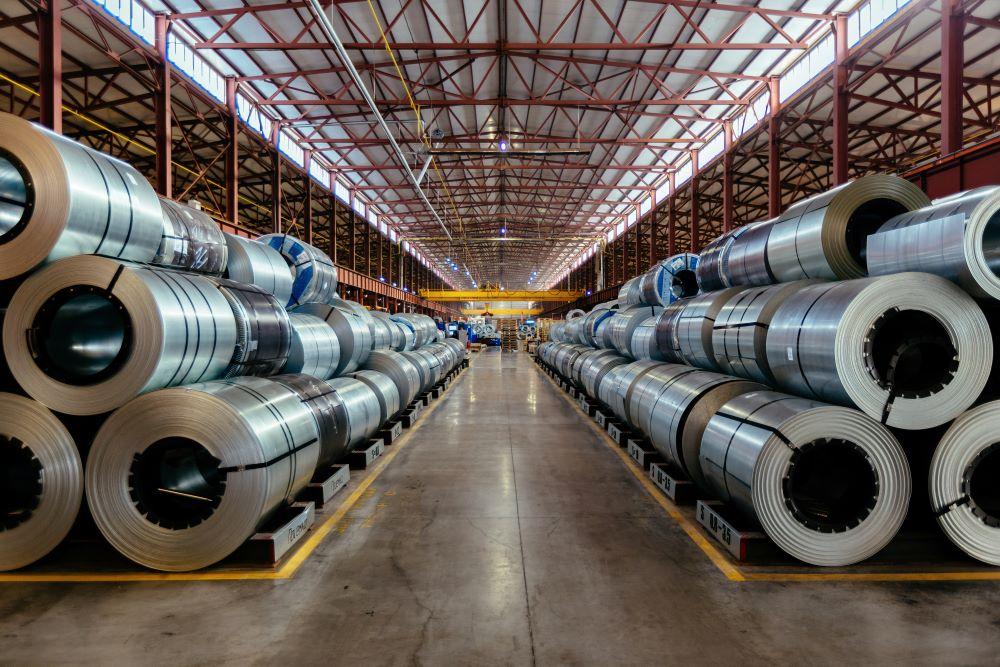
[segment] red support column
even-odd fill
[[[661,214],[659,210],[655,207],[650,211],[649,220],[649,233],[648,262],[651,267],[657,261],[656,246],[657,236],[659,229],[659,219]]]
[[[332,193],[329,195],[331,201],[328,233],[329,239],[329,243],[328,254],[335,265],[338,261],[337,240],[337,216],[339,203],[337,198]]]
[[[962,115],[963,102],[964,34],[965,22],[961,7],[961,0],[942,0],[941,87],[941,137],[940,154],[947,155],[962,149],[963,122]]]
[[[238,223],[239,209],[239,121],[236,108],[236,81],[234,77],[227,77],[226,84],[226,93],[229,116],[226,121],[228,135],[225,159],[226,216],[228,220],[234,224]]]
[[[156,65],[156,79],[157,89],[154,94],[155,100],[155,134],[156,148],[155,171],[157,192],[164,197],[172,197],[172,152],[171,65],[167,57],[167,42],[168,20],[166,14],[156,14],[155,19],[155,43],[160,62]]]
[[[779,138],[780,128],[780,122],[779,118],[780,110],[779,81],[778,77],[771,77],[769,81],[770,105],[768,124],[768,195],[769,199],[768,206],[769,217],[775,217],[780,214],[781,210]]]
[[[848,81],[849,69],[847,63],[849,53],[847,33],[847,14],[838,14],[834,25],[835,57],[833,88],[833,185],[840,185],[848,181],[848,131],[849,127],[848,116]]]
[[[723,185],[722,189],[723,209],[723,233],[730,232],[733,226],[734,205],[732,151],[733,139],[731,122],[727,121],[724,126],[725,138],[725,146],[723,154]]]
[[[61,0],[49,0],[47,8],[38,12],[40,99],[40,123],[57,133],[62,133],[62,39]]]
[[[676,195],[674,194],[673,187],[671,187],[671,193],[668,199],[668,258],[676,254],[676,234],[677,230],[676,207]]]
[[[275,150],[272,162],[271,189],[272,225],[272,233],[283,233],[281,209],[282,205],[282,156]]]
[[[311,177],[306,173],[304,177],[305,196],[304,211],[305,242],[309,244],[313,244],[314,229],[313,214],[314,216],[313,199],[313,186]]]
[[[696,174],[692,176],[690,184],[691,190],[690,207],[691,205],[689,237],[690,235],[690,252],[697,253],[700,248],[700,231],[699,198],[698,189],[700,177]]]

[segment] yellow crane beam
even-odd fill
[[[478,290],[421,290],[419,295],[429,300],[444,302],[477,301],[513,301],[552,302],[571,301],[583,296],[584,292],[580,290],[514,290],[480,289]]]
[[[471,316],[480,316],[487,312],[495,316],[532,316],[541,314],[543,312],[541,308],[491,308],[481,308],[477,309],[463,308],[461,310],[462,315]]]

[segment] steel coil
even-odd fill
[[[662,313],[658,316],[654,325],[654,336],[656,346],[666,362],[680,362],[680,350],[677,335],[677,324],[682,312],[691,299],[684,299],[672,303],[664,309]]]
[[[365,384],[373,391],[377,398],[379,406],[379,426],[396,416],[405,405],[401,404],[401,396],[395,382],[387,375],[376,370],[364,369],[350,373],[348,377],[355,379]]]
[[[317,457],[317,466],[328,465],[341,459],[350,452],[353,446],[350,430],[351,420],[350,408],[341,395],[324,380],[305,374],[283,374],[271,377],[270,379],[292,390],[310,411],[316,421],[319,443],[319,451]]]
[[[460,363],[464,361],[467,355],[466,346],[464,345],[458,340],[454,338],[448,338],[443,341],[443,344],[447,345],[453,349],[456,357],[456,363]]]
[[[408,406],[422,389],[422,378],[420,369],[408,358],[399,353],[390,351],[374,351],[366,361],[365,368],[377,371],[389,377],[396,385],[402,407]]]
[[[335,334],[339,342],[340,355],[333,375],[339,375],[356,370],[365,362],[372,350],[372,335],[368,320],[360,315],[351,304],[354,303],[338,299],[331,299],[331,303],[307,303],[295,308],[293,312],[313,315],[325,321]]]
[[[228,556],[256,532],[279,506],[292,499],[309,481],[317,465],[320,448],[318,426],[311,412],[291,388],[264,378],[239,378],[163,390],[136,398],[110,416],[99,431],[88,457],[86,468],[86,499],[101,534],[124,556],[149,568],[168,571],[186,571],[206,567]]]
[[[988,186],[936,200],[930,206],[893,217],[867,239],[867,262],[869,275],[885,275],[908,271],[920,271],[939,275],[957,284],[974,297],[1000,299],[1000,186]]]
[[[416,350],[401,352],[401,354],[413,363],[420,370],[421,382],[420,393],[427,391],[440,380],[440,360],[434,355],[423,349]]]
[[[412,332],[413,336],[413,349],[417,349],[435,341],[436,339],[437,326],[433,319],[426,315],[415,313],[397,313],[390,317],[404,328]],[[492,327],[488,329],[484,328],[479,335],[484,336],[494,333]]]
[[[595,399],[599,398],[599,389],[606,374],[615,367],[628,363],[628,359],[611,350],[591,350],[580,355],[580,364],[577,373],[580,383],[588,395]]]
[[[633,331],[629,349],[631,357],[637,360],[645,360],[666,361],[667,357],[661,352],[655,336],[657,322],[662,315],[662,313],[645,318]]]
[[[1000,565],[1000,488],[996,482],[1000,477],[1000,446],[997,435],[1000,431],[1000,401],[992,401],[978,406],[960,415],[950,426],[935,449],[931,462],[929,476],[929,488],[931,507],[944,533],[958,547],[975,559],[993,565]]]
[[[225,234],[228,251],[226,277],[238,282],[255,285],[275,296],[282,306],[286,306],[291,299],[293,281],[287,265],[281,255],[271,247],[263,243],[229,234]]]
[[[718,371],[720,367],[715,358],[712,341],[714,324],[717,316],[728,301],[741,291],[741,288],[728,288],[715,292],[706,293],[684,301],[684,305],[673,324],[674,336],[676,340],[676,355],[682,363],[710,370]]]
[[[289,313],[291,328],[291,343],[287,360],[283,368],[285,373],[302,373],[322,379],[328,379],[337,374],[341,355],[339,339],[336,334],[321,318],[305,313]]]
[[[406,340],[401,326],[390,317],[387,313],[380,311],[371,311],[371,316],[375,322],[373,326],[373,349],[376,350],[388,349],[396,351],[402,351],[406,345]],[[375,331],[380,328],[382,331]]]
[[[565,322],[556,322],[549,327],[548,336],[548,340],[556,342],[563,342],[565,334],[564,335]]]
[[[202,211],[166,198],[160,197],[162,213],[162,233],[159,247],[152,262],[157,265],[215,275],[221,275],[226,269],[228,257],[227,241],[221,230],[214,220]]]
[[[632,421],[632,415],[629,409],[629,402],[632,397],[632,388],[637,381],[655,369],[663,365],[660,361],[642,360],[615,366],[610,369],[605,378],[598,385],[601,399],[619,419],[634,428],[640,426]]]
[[[44,263],[76,255],[99,254],[124,260],[148,262],[153,259],[159,246],[163,223],[160,205],[154,190],[139,172],[127,164],[11,114],[0,113],[0,280],[19,276]]]
[[[633,334],[640,324],[651,316],[658,315],[662,309],[657,306],[640,305],[617,311],[614,315],[606,320],[607,329],[604,335],[605,340],[610,341],[611,347],[624,356],[632,356],[631,345]]]
[[[568,312],[565,317],[566,320],[570,320],[585,316],[587,314],[584,310],[577,308],[578,309],[573,309]]]
[[[700,292],[710,292],[733,286],[729,283],[725,273],[725,267],[732,247],[736,239],[748,230],[751,226],[741,226],[715,238],[706,245],[699,254],[699,262],[696,268],[696,278]]]
[[[260,237],[256,240],[269,246],[282,256],[292,277],[291,295],[287,307],[310,303],[328,303],[337,297],[338,276],[336,267],[326,253],[298,238],[285,234],[269,234]]]
[[[566,325],[567,338],[566,342],[579,343],[592,347],[602,347],[598,329],[603,322],[618,310],[618,302],[614,301],[596,305],[585,317],[572,320]]]
[[[701,444],[701,466],[711,487],[719,497],[760,522],[765,532],[782,550],[807,563],[824,566],[841,566],[859,562],[877,553],[894,537],[906,515],[911,493],[910,469],[902,449],[889,430],[860,412],[769,391],[742,394],[725,404],[709,422]]]
[[[957,286],[938,276],[917,273],[903,273],[890,276],[810,285],[789,296],[775,312],[767,336],[767,360],[778,386],[792,393],[857,408],[890,426],[914,430],[934,427],[952,419],[972,405],[987,383],[993,359],[993,345],[987,320],[977,303]]]
[[[326,382],[337,394],[339,399],[345,406],[345,414],[348,420],[344,431],[347,435],[348,450],[352,450],[365,443],[375,435],[382,424],[381,417],[382,410],[378,395],[368,384],[357,379],[349,377],[338,377]]]
[[[220,378],[230,364],[236,343],[236,324],[231,308],[212,280],[199,275],[135,265],[97,256],[76,256],[59,261],[30,276],[17,290],[4,321],[4,350],[13,375],[28,394],[54,411],[75,415],[93,415],[113,410],[141,393],[159,388]]]
[[[785,299],[804,287],[817,282],[805,280],[777,285],[747,288],[736,293],[725,303],[712,324],[712,349],[716,363],[722,372],[755,380],[767,384],[774,384],[775,380],[771,374],[766,353],[767,332],[774,314]]]
[[[641,303],[656,306],[664,306],[679,299],[691,297],[697,294],[699,290],[696,274],[699,259],[698,255],[690,253],[681,253],[662,260],[641,276],[640,287]]]
[[[83,495],[83,471],[77,447],[67,428],[47,409],[36,401],[10,393],[0,393],[0,477],[3,481],[0,496],[3,502],[0,517],[0,572],[26,566],[45,556],[65,538],[76,519]]]
[[[916,185],[895,175],[877,174],[861,178],[797,202],[769,223],[772,227],[767,243],[767,262],[776,282],[787,282],[808,278],[843,280],[863,277],[867,274],[866,253],[866,238],[893,216],[925,207],[931,202]]]
[[[218,288],[231,307],[236,323],[236,343],[232,359],[227,369],[223,372],[222,377],[251,376],[269,376],[280,372],[287,362],[292,342],[292,326],[287,312],[273,295],[256,286],[223,279],[215,279]]]
[[[633,306],[642,303],[641,281],[643,276],[639,275],[632,278],[623,283],[619,289],[618,298],[618,302],[623,306]]]
[[[441,372],[442,376],[450,372],[458,364],[458,358],[454,349],[450,346],[446,345],[442,342],[435,342],[427,346],[427,350],[434,354],[439,358],[441,365]]]
[[[700,487],[705,488],[706,484],[698,459],[702,436],[711,417],[725,402],[740,394],[767,388],[757,383],[712,372],[674,364],[662,364],[645,373],[633,386],[626,406],[632,423],[647,435],[655,449],[669,462],[683,472]]]
[[[760,286],[777,282],[769,264],[769,257],[767,253],[768,241],[773,228],[773,221],[767,221],[746,226],[744,232],[734,238],[722,265],[725,283],[732,286]]]

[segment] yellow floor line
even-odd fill
[[[314,528],[304,543],[277,569],[227,569],[182,573],[169,573],[146,571],[106,573],[79,572],[0,573],[0,583],[50,583],[147,582],[271,580],[287,579],[292,577],[401,451],[441,403],[446,395],[459,382],[460,375],[423,413],[415,424],[405,432],[399,440],[388,446],[387,451],[357,486],[318,527]]]
[[[539,368],[541,375],[547,379],[602,439],[603,443],[616,454],[648,493],[683,530],[720,571],[731,581],[744,582],[814,582],[891,582],[1000,581],[1000,571],[904,572],[750,572],[735,565],[729,557],[714,545],[699,526],[682,513],[678,506],[667,498],[610,436],[607,432],[594,422],[564,390],[546,373]]]

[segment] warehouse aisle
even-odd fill
[[[967,584],[740,584],[727,581],[674,522],[655,504],[613,453],[525,355],[483,352],[331,535],[290,581],[0,585],[0,655],[4,662],[139,662],[153,655],[177,663],[286,661],[345,664],[633,664],[689,661],[755,664],[781,659],[837,664],[860,654],[875,662],[985,663],[995,660],[1000,624],[1000,584],[986,582]]]

